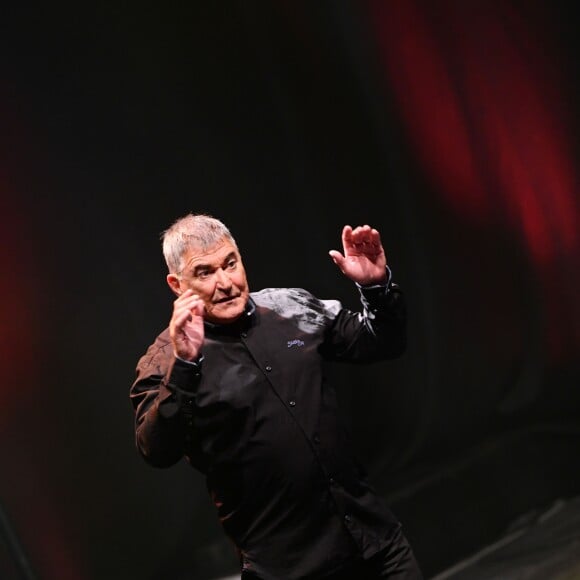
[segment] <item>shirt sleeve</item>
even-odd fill
[[[392,281],[389,273],[388,285],[379,285],[367,287],[358,286],[361,308],[360,312],[353,312],[345,308],[340,310],[329,326],[321,352],[325,358],[332,360],[355,362],[371,362],[395,358],[403,354],[407,345],[406,326],[406,307],[403,293],[397,284]]]
[[[189,363],[175,358],[170,348],[166,345],[160,346],[156,343],[150,347],[146,355],[139,361],[136,371],[136,379],[131,388],[130,396],[135,412],[135,434],[137,448],[145,460],[150,464],[157,467],[168,467],[178,462],[185,453],[186,436],[192,415],[192,408],[197,388],[201,378],[201,362]]]

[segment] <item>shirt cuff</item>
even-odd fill
[[[176,356],[168,376],[166,387],[171,391],[179,393],[186,393],[190,395],[194,395],[201,376],[201,365],[203,358],[202,356],[195,361],[188,361]]]
[[[201,364],[204,358],[203,356],[199,356],[196,360],[192,361],[189,361],[180,357],[176,355],[174,355],[176,360],[186,364],[186,365],[190,365],[196,367],[201,368]]]

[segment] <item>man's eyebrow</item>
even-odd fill
[[[227,255],[223,261],[223,265],[224,264],[228,262],[233,258],[237,259],[237,255],[235,251],[232,251]]]
[[[200,271],[212,269],[212,266],[208,264],[197,264],[194,268],[192,272],[193,275],[197,275]]]
[[[201,263],[196,265],[193,270],[193,276],[197,275],[201,271],[214,269],[214,265]],[[235,251],[231,251],[223,260],[222,264],[225,264],[233,258],[237,259],[237,254]]]

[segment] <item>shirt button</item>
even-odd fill
[[[329,481],[329,483],[331,486],[334,485],[335,482],[334,478],[330,477],[328,481]]]
[[[351,519],[350,515],[346,514],[344,517],[344,520],[347,524],[351,522]]]
[[[241,335],[241,337],[245,338],[247,337],[247,333],[246,332],[242,332]]]
[[[320,443],[320,439],[319,436],[315,435],[313,439],[316,444],[319,444]]]
[[[293,407],[296,405],[296,401],[294,400],[290,400],[289,403],[290,406]]]
[[[272,369],[273,368],[269,365],[268,364],[265,368],[266,371],[270,372]]]

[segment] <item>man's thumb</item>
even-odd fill
[[[341,253],[335,250],[331,250],[330,249],[329,254],[331,258],[338,267],[342,269],[343,264],[345,260],[345,259]]]

